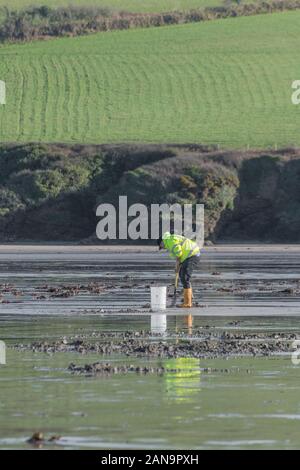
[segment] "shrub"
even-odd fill
[[[11,190],[8,189],[3,187],[0,187],[0,217],[10,214],[10,213],[15,211],[24,207],[24,205],[21,201],[17,194]]]
[[[46,6],[26,8],[20,11],[13,11],[3,7],[0,15],[1,20],[0,29],[0,41],[25,41],[48,36],[59,36],[80,35],[100,31],[118,30],[140,27],[160,26],[193,22],[206,21],[215,19],[254,15],[287,10],[300,9],[300,0],[272,0],[251,4],[242,4],[237,0],[233,2],[227,2],[222,6],[209,7],[190,10],[185,12],[179,11],[166,12],[161,14],[151,13],[145,14],[141,13],[119,12],[99,7],[62,7],[54,9]]]

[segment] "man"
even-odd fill
[[[192,307],[192,295],[191,278],[193,270],[198,267],[200,259],[200,247],[193,241],[180,235],[165,232],[162,237],[157,240],[160,249],[167,249],[171,257],[176,259],[176,272],[179,272],[179,276],[184,289],[184,302],[180,307],[188,308]]]

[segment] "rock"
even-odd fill
[[[42,432],[35,432],[31,437],[31,438],[27,440],[28,443],[33,444],[39,444],[44,442],[44,436]]]
[[[52,443],[57,441],[61,439],[61,436],[55,435],[51,436],[50,438],[46,440],[43,433],[41,432],[35,432],[30,439],[27,440],[27,442],[33,445],[40,447],[47,443]]]
[[[295,290],[291,288],[286,288],[288,289],[285,289],[279,292],[286,294],[290,294],[289,295],[295,294]]]

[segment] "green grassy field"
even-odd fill
[[[291,82],[300,78],[300,39],[299,32],[300,12],[285,13],[223,20],[196,24],[141,30],[120,31],[81,37],[54,40],[21,45],[8,45],[0,47],[0,79],[5,80],[7,88],[7,104],[0,106],[0,129],[2,141],[89,142],[93,143],[135,141],[160,142],[192,142],[215,143],[231,147],[265,147],[269,145],[300,144],[300,107],[291,104]]]
[[[18,9],[34,5],[47,5],[51,7],[55,7],[72,5],[79,6],[93,6],[108,7],[120,10],[138,12],[158,12],[176,10],[184,10],[206,6],[213,6],[222,4],[222,0],[0,0],[0,6],[8,6],[12,9]]]

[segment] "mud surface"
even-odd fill
[[[87,364],[83,366],[79,366],[74,364],[73,363],[69,365],[68,370],[74,374],[90,376],[120,374],[128,373],[147,374],[177,373],[182,371],[179,369],[166,369],[163,367],[154,367],[142,365],[137,366],[131,365],[127,365],[117,366],[111,363],[107,363],[95,362],[97,363]]]
[[[191,338],[186,332],[175,336],[169,335],[167,340],[160,334],[155,338],[148,336],[152,333],[142,332],[103,333],[92,332],[89,338],[83,335],[76,338],[64,338],[58,341],[52,342],[45,341],[32,343],[27,345],[18,344],[13,347],[18,350],[26,350],[51,354],[64,352],[71,353],[108,355],[117,354],[128,356],[139,356],[163,358],[176,358],[180,357],[207,358],[244,355],[255,356],[266,356],[283,353],[288,353],[292,351],[292,342],[297,339],[296,333],[259,333],[255,334],[226,332],[219,334],[194,330]]]
[[[169,297],[173,291],[174,275],[174,264],[165,253],[158,253],[156,249],[151,247],[128,248],[82,247],[4,247],[0,247],[0,314],[11,315],[25,314],[30,315],[102,315],[108,314],[133,315],[150,314],[150,287],[157,284],[169,286]],[[265,316],[288,315],[300,316],[300,249],[296,246],[249,246],[224,246],[218,247],[204,247],[199,270],[193,275],[194,307],[191,313],[195,316]],[[176,314],[174,308],[169,308],[165,314]],[[182,300],[178,292],[178,303]]]
[[[194,373],[196,369],[190,369],[166,368],[162,366],[158,367],[155,367],[147,365],[127,365],[117,366],[113,363],[107,363],[97,362],[90,364],[86,364],[82,366],[71,363],[68,368],[68,371],[75,375],[94,376],[108,376],[116,374],[124,374],[133,373],[145,375],[150,374],[155,374],[160,375],[167,374]],[[228,368],[221,369],[213,368],[201,368],[200,372],[209,374],[210,373],[239,373],[239,368],[232,369]],[[251,373],[250,368],[245,372]]]

